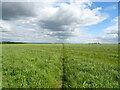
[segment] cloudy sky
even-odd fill
[[[64,1],[64,0],[60,2],[60,0],[42,0],[39,2],[4,2],[0,3],[0,8],[2,12],[0,16],[2,16],[2,19],[0,19],[0,34],[2,34],[2,38],[0,38],[0,41],[8,41],[27,42],[31,42],[50,43],[90,43],[92,42],[97,43],[95,42],[104,43],[117,43],[118,41],[118,2],[93,2],[89,0],[70,0]]]

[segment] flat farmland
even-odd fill
[[[2,47],[2,52],[3,50],[2,57],[2,87],[5,88],[118,88],[118,59],[118,45],[116,44],[63,44],[13,44],[3,44]]]

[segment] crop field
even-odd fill
[[[2,87],[5,88],[119,88],[118,81],[119,77],[118,74],[118,45],[116,44],[63,44],[12,44],[3,44],[2,47]]]

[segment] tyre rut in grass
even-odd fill
[[[65,69],[65,57],[66,59],[65,54],[65,49],[64,44],[63,42],[62,55],[62,70],[63,68],[62,72],[63,70],[62,77],[62,88],[66,87],[65,86],[65,82],[68,80],[66,80]]]

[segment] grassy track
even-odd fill
[[[60,87],[69,88],[118,88],[118,49],[117,44],[65,44],[64,47],[64,67],[63,67],[63,55],[63,51],[62,44],[13,44],[15,45],[10,44],[6,44],[4,45],[3,46],[3,60],[2,62],[3,66],[2,71],[3,69],[3,87],[8,88],[12,87],[17,88],[17,87],[26,88],[34,87],[41,88],[62,88]],[[64,82],[63,81],[63,73],[64,73]],[[63,72],[63,68],[64,68],[64,71],[65,72]]]

